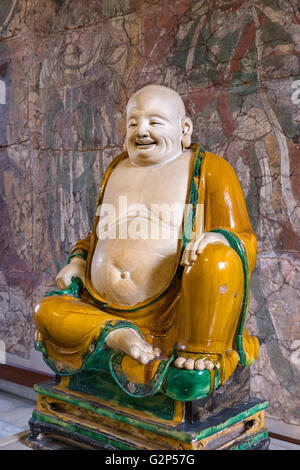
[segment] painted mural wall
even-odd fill
[[[98,186],[108,164],[122,149],[124,130],[123,112],[128,98],[134,91],[147,84],[154,83],[172,87],[181,94],[194,125],[194,141],[200,141],[203,147],[222,156],[233,165],[241,182],[254,231],[258,239],[258,259],[252,282],[248,329],[259,337],[261,347],[259,359],[252,369],[252,394],[270,401],[268,416],[300,425],[300,317],[299,313],[300,229],[300,65],[300,12],[297,0],[214,1],[194,0],[89,0],[1,0],[0,17],[0,212],[1,216],[0,239],[2,254],[0,261],[0,340],[5,341],[6,351],[24,358],[29,357],[33,337],[32,308],[37,299],[53,288],[56,273],[65,264],[71,245],[91,229]]]

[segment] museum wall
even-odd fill
[[[137,89],[149,83],[162,84],[176,89],[184,99],[188,112],[194,123],[193,139],[230,162],[239,176],[258,243],[257,265],[252,278],[250,306],[247,322],[249,331],[258,337],[261,345],[259,359],[252,369],[252,395],[269,400],[268,416],[292,424],[300,424],[300,326],[299,308],[300,151],[300,12],[296,0],[225,1],[179,0],[71,0],[1,0],[0,17],[0,136],[1,179],[0,190],[1,218],[0,235],[2,251],[0,262],[0,337],[8,355],[26,360],[32,353],[34,329],[31,317],[34,303],[53,287],[56,274],[66,262],[71,245],[91,229],[99,183],[110,161],[121,151],[125,133],[123,114],[128,97]]]

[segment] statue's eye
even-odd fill
[[[150,124],[151,126],[162,125],[160,122],[155,121],[151,121]]]
[[[136,123],[131,123],[127,126],[130,127],[136,127]]]

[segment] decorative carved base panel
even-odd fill
[[[120,407],[102,403],[95,397],[81,393],[67,390],[53,382],[47,382],[36,387],[38,394],[38,403],[29,422],[30,426],[29,445],[36,449],[72,449],[76,448],[87,449],[134,450],[192,450],[267,449],[269,444],[268,432],[264,427],[264,410],[268,406],[267,402],[252,398],[228,408],[194,423],[189,417],[186,409],[184,413],[184,419],[179,423],[163,420],[148,413],[137,412],[133,409],[125,411]],[[199,404],[184,404],[185,408],[198,409]]]

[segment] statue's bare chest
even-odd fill
[[[152,209],[153,211],[160,210],[161,215],[168,206],[176,205],[179,219],[181,219],[188,194],[191,172],[192,154],[188,152],[176,160],[165,165],[154,167],[139,167],[131,165],[129,159],[122,162],[112,172],[104,192],[103,204],[112,204],[116,209],[125,202],[128,208],[138,204],[145,207],[148,210]]]

